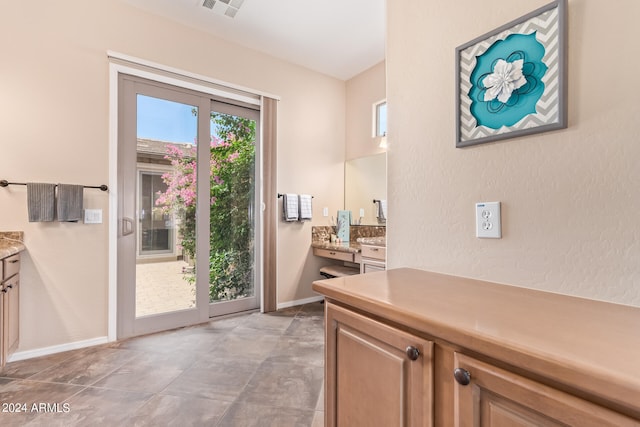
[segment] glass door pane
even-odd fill
[[[194,268],[195,256],[195,234],[192,230],[195,226],[196,198],[196,174],[197,107],[164,99],[137,94],[137,136],[136,140],[137,192],[136,220],[137,224],[136,277],[135,287],[136,293],[135,314],[136,318],[189,309],[196,307],[196,298]]]
[[[165,207],[158,203],[161,194],[165,194],[168,188],[160,173],[145,171],[140,171],[140,190],[139,195],[140,217],[140,225],[139,230],[140,234],[139,255],[148,255],[170,253],[174,252],[173,239],[174,230],[171,212],[165,211]]]
[[[256,281],[256,204],[256,151],[258,111],[220,103],[213,103],[210,115],[211,124],[210,169],[211,173],[210,194],[210,248],[209,299],[212,304],[212,316],[237,311],[252,309],[259,306]]]

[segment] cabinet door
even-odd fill
[[[325,417],[325,426],[352,427],[367,426],[432,426],[433,398],[432,363],[433,343],[327,302],[326,313]]]
[[[0,368],[4,367],[6,363],[5,338],[6,333],[5,330],[5,307],[6,293],[4,283],[0,282]]]
[[[574,396],[461,354],[455,353],[455,364],[457,371],[455,386],[455,421],[454,425],[458,427],[473,426],[511,427],[565,426],[596,427],[614,426],[619,427],[640,425],[640,421],[631,419],[605,408]],[[470,381],[466,386],[465,379]]]
[[[385,267],[383,263],[381,266],[378,262],[362,259],[360,266],[361,266],[360,271],[361,275],[362,274],[373,272],[384,271]]]
[[[17,275],[9,279],[5,283],[5,288],[7,291],[4,295],[4,308],[3,312],[4,320],[4,328],[3,332],[4,342],[4,347],[5,355],[8,356],[14,352],[17,349],[19,342],[19,276]]]

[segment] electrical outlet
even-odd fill
[[[482,203],[476,203],[476,237],[481,238],[501,238],[501,215],[500,202],[484,202]]]

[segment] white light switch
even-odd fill
[[[501,215],[500,202],[484,202],[482,203],[476,203],[476,237],[481,238],[501,238]]]
[[[364,208],[360,208],[359,211],[359,217],[364,217],[365,215],[365,210]]]
[[[84,223],[87,224],[101,224],[102,222],[102,210],[100,209],[85,209],[84,214]]]
[[[323,215],[324,217],[328,217],[328,207],[324,207],[323,210]]]

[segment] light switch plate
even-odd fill
[[[481,238],[501,238],[501,206],[500,202],[483,202],[481,203],[476,203],[476,237]]]
[[[84,223],[87,224],[101,224],[102,222],[102,210],[100,209],[85,209],[84,214]]]
[[[328,207],[324,207],[323,210],[323,215],[324,217],[328,217]]]

